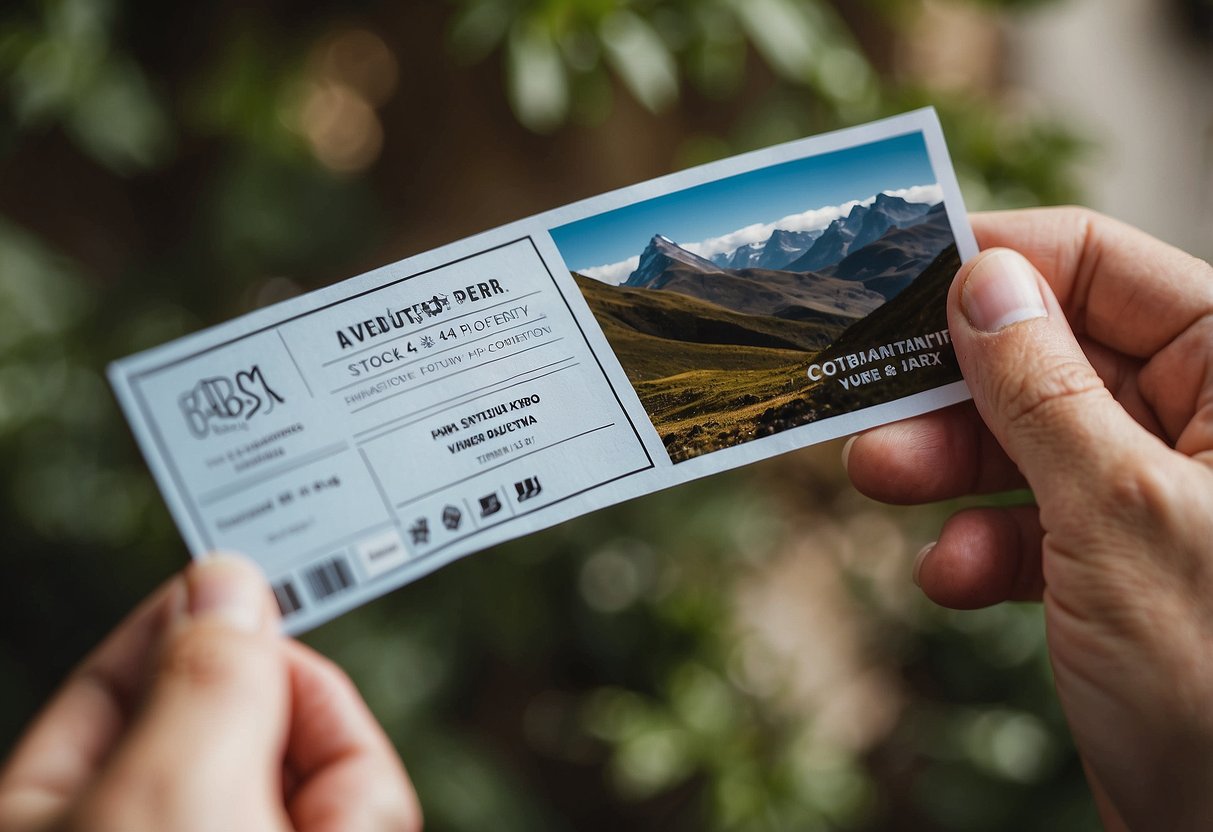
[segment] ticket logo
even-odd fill
[[[191,390],[178,397],[179,406],[192,435],[201,440],[212,433],[224,433],[234,430],[244,430],[247,422],[255,416],[269,414],[277,404],[285,404],[285,399],[270,386],[260,366],[254,365],[251,369],[239,371],[232,377],[219,376],[201,379]]]

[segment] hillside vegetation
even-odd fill
[[[839,357],[897,340],[947,329],[944,297],[960,262],[954,243],[928,264],[904,290],[863,318],[837,313],[803,311],[814,320],[792,320],[771,315],[744,314],[674,291],[608,285],[577,274],[573,275],[674,461],[680,461],[832,416],[893,400],[961,378],[951,349],[941,350],[942,363],[847,389],[835,378],[812,382],[805,372],[811,363]]]

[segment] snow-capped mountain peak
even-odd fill
[[[720,272],[720,266],[683,248],[673,241],[661,234],[655,234],[642,254],[637,267],[630,275],[623,285],[634,287],[650,287],[673,263],[681,263],[705,272]]]

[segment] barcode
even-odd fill
[[[336,557],[310,569],[305,573],[312,596],[319,601],[352,587],[355,581],[349,566],[343,557]]]
[[[292,580],[284,580],[272,586],[274,594],[283,617],[286,617],[298,611],[303,606]]]

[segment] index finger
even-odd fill
[[[1085,334],[1123,354],[1142,358],[1152,356],[1201,318],[1213,312],[1213,266],[1124,223],[1085,208],[1063,207],[972,214],[971,223],[981,248],[1004,247],[1015,249],[1029,259],[1049,282],[1077,334]]]
[[[421,830],[422,816],[415,792],[391,743],[346,674],[332,662],[298,642],[286,641],[283,645],[290,670],[293,705],[286,760],[293,787],[288,796],[288,810],[296,828],[303,832],[344,829],[381,829]]]

